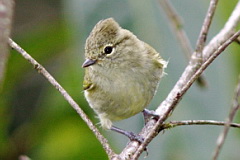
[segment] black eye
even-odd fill
[[[106,46],[104,49],[104,53],[107,54],[111,54],[113,50],[113,47],[111,46]]]

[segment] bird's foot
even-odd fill
[[[161,117],[155,113],[157,112],[151,110],[145,109],[142,111],[144,118],[145,124],[150,120],[148,119],[152,118],[156,120],[157,120]]]
[[[113,127],[112,125],[111,130],[126,136],[132,141],[136,141],[140,143],[143,143],[144,139],[143,137],[139,135],[129,131],[126,131],[122,129],[118,128],[114,126]]]

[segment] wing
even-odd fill
[[[163,69],[167,67],[167,64],[168,62],[162,59],[159,53],[149,45],[146,43],[145,42],[146,47],[149,51],[148,50],[148,54],[151,54],[150,58],[151,57],[152,57],[154,64],[160,68]]]
[[[93,89],[94,86],[89,75],[88,70],[87,68],[85,71],[85,74],[83,82],[83,89],[85,90],[89,90]]]

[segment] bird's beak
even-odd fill
[[[86,59],[84,63],[82,65],[83,68],[87,67],[96,63],[97,61],[98,60]]]

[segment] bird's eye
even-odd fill
[[[104,53],[107,54],[111,54],[112,53],[114,49],[113,46],[106,46],[104,49]]]

